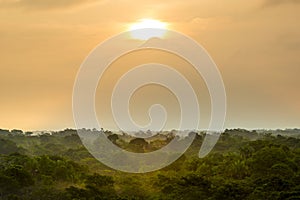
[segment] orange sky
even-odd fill
[[[218,66],[224,80],[228,99],[228,111],[225,127],[260,128],[275,128],[300,127],[300,83],[298,78],[300,70],[300,1],[294,0],[255,0],[251,1],[233,0],[222,1],[208,0],[132,1],[118,0],[114,1],[100,0],[63,0],[59,1],[47,0],[40,1],[26,0],[0,0],[0,90],[1,94],[0,103],[0,128],[20,128],[26,130],[61,129],[74,126],[72,115],[72,91],[77,72],[83,60],[96,45],[109,37],[127,29],[130,24],[142,18],[151,18],[160,20],[170,24],[170,28],[188,35],[198,41],[210,54]],[[137,102],[141,101],[137,92]],[[102,105],[98,105],[100,112]]]

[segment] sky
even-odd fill
[[[300,36],[300,0],[254,0],[250,1],[234,0],[221,1],[213,0],[174,0],[170,1],[124,0],[109,1],[105,0],[63,0],[59,1],[47,0],[40,1],[28,0],[0,0],[0,129],[45,130],[57,130],[74,127],[72,111],[72,97],[73,87],[80,65],[89,53],[100,43],[112,36],[127,30],[130,25],[143,18],[149,18],[168,23],[170,29],[178,31],[191,37],[204,47],[216,63],[223,78],[227,95],[227,112],[225,128],[246,128],[250,129],[263,128],[271,129],[300,127]],[[156,86],[148,86],[135,93],[131,105],[133,119],[145,124],[148,118],[145,114],[148,105],[157,101],[165,104],[170,113],[170,124],[177,122],[178,109],[176,101],[170,92]],[[121,58],[107,74],[107,83],[104,89],[100,87],[96,97],[99,101],[96,107],[104,121],[109,121],[108,99],[101,96],[103,91],[112,87],[110,78],[121,74],[120,66],[136,61],[136,57],[120,64]],[[200,106],[204,114],[209,116],[209,101],[205,92],[203,82],[193,80],[193,85],[199,89],[198,96],[201,100]],[[161,59],[174,65],[181,62],[173,55],[160,55]],[[155,59],[155,51],[152,56],[143,54],[142,58]],[[181,63],[181,68],[189,68],[188,63]],[[203,117],[204,124],[210,117]],[[151,102],[153,96],[157,96]]]

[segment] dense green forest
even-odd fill
[[[31,132],[24,133],[19,130],[8,131],[0,130],[0,199],[15,200],[19,199],[26,200],[67,200],[76,199],[80,200],[115,199],[179,199],[196,200],[203,199],[218,200],[247,199],[251,200],[268,199],[300,199],[300,139],[286,135],[275,135],[270,132],[260,132],[237,129],[224,131],[213,151],[204,158],[200,159],[197,155],[205,134],[201,132],[197,133],[196,138],[190,148],[175,162],[162,170],[144,174],[132,174],[116,171],[107,167],[92,157],[82,144],[75,130],[68,129],[50,134],[35,135]],[[161,147],[173,138],[163,134],[149,141],[143,139],[127,137],[125,141],[120,135],[106,131],[107,135],[112,142],[128,150],[140,152],[151,151]]]

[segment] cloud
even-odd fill
[[[269,7],[276,6],[282,4],[299,4],[300,2],[299,0],[265,0],[264,5],[263,3],[263,7]]]
[[[58,0],[60,1],[52,0],[0,0],[0,7],[9,8],[16,8],[35,9],[40,10],[57,9],[61,9],[78,6],[84,4],[88,4],[93,2],[97,2],[97,0]]]

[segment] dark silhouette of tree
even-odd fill
[[[136,152],[140,153],[145,152],[145,151],[148,146],[148,142],[143,138],[134,138],[136,139],[132,139],[129,143],[130,146],[134,152]]]
[[[108,138],[112,143],[116,144],[116,142],[119,138],[120,137],[116,134],[111,134],[113,135],[109,135]]]

